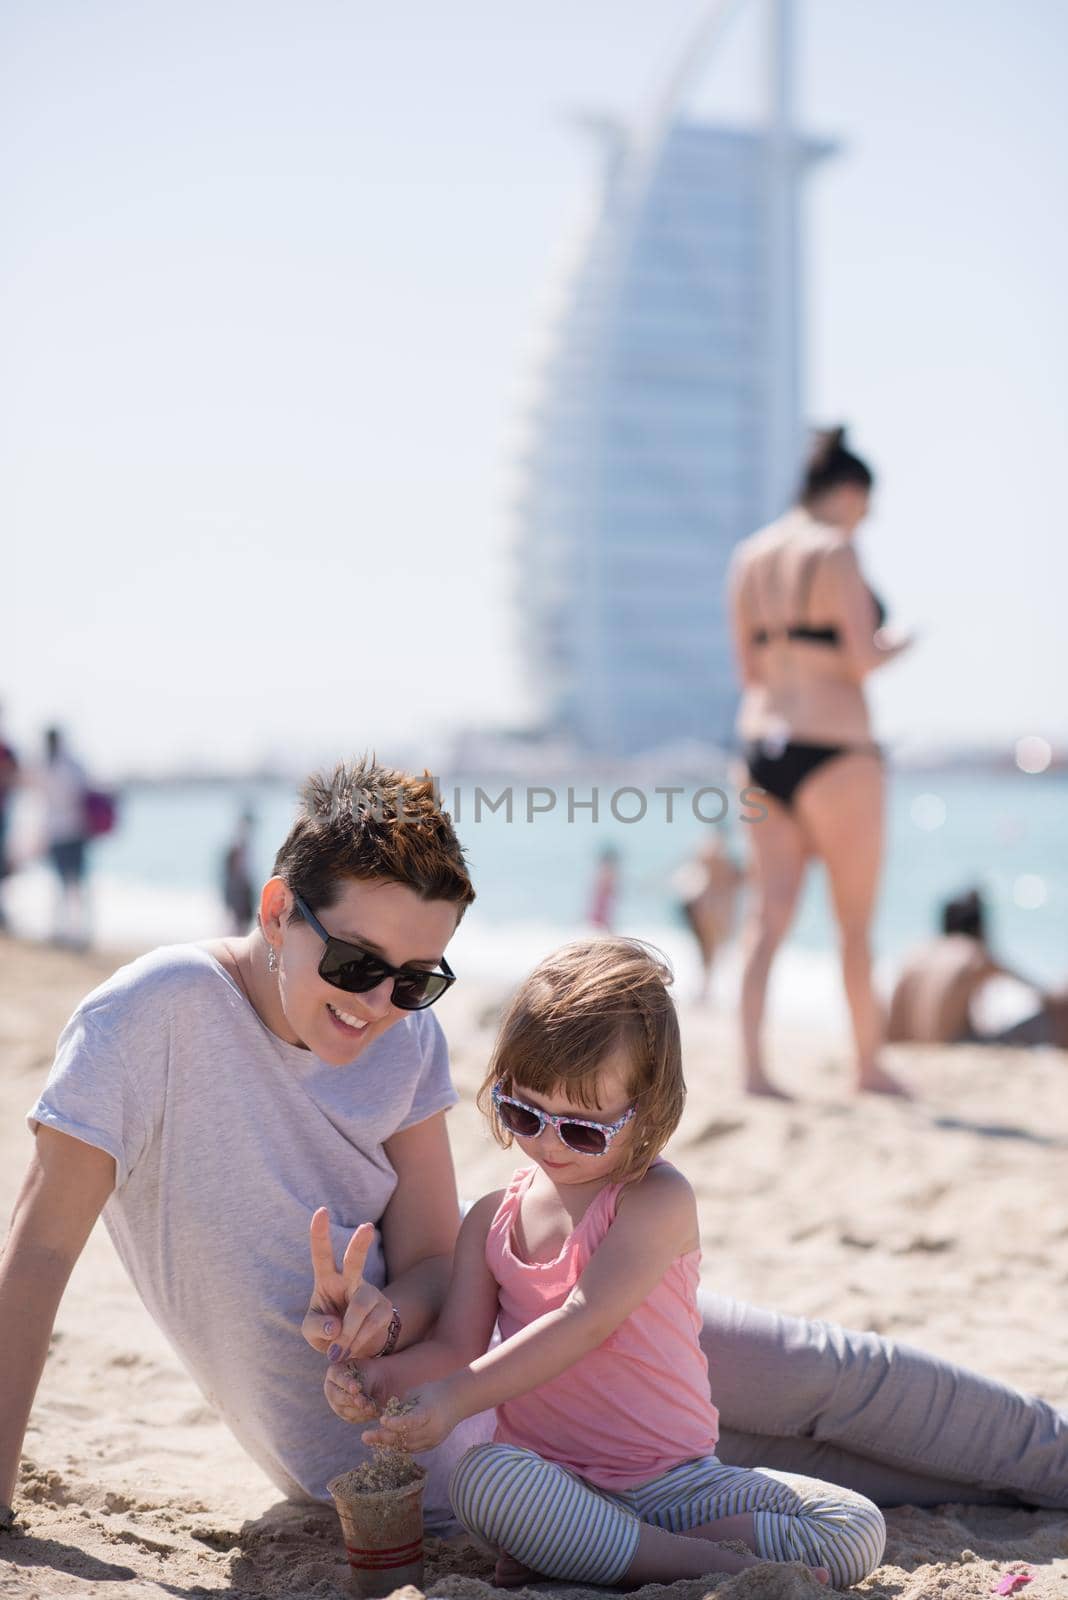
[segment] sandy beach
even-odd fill
[[[722,1292],[911,1340],[1068,1405],[1064,1308],[1068,1286],[1068,1219],[1064,1179],[1068,1132],[1068,1056],[1051,1050],[913,1049],[892,1056],[918,1096],[913,1104],[848,1098],[844,1040],[773,1030],[773,1070],[799,1096],[794,1104],[750,1103],[739,1094],[732,1018],[682,1007],[689,1096],[685,1121],[668,1152],[693,1181],[701,1201],[704,1282]],[[218,1422],[144,1311],[98,1225],[64,1299],[26,1444],[17,1533],[0,1541],[0,1595],[126,1597],[218,1594],[340,1600],[350,1592],[334,1513],[287,1505]],[[953,1506],[891,1511],[886,1562],[857,1592],[885,1600],[980,1600],[1012,1571],[1031,1575],[1021,1595],[1068,1599],[1068,1513]],[[0,1203],[5,1223],[31,1147],[23,1117],[48,1072],[57,1033],[78,999],[119,964],[116,956],[72,954],[0,939]],[[500,991],[465,980],[440,1006],[463,1102],[449,1117],[464,1190],[477,1195],[507,1177],[515,1161],[490,1140],[471,1099],[486,1062]],[[680,1583],[658,1591],[672,1599],[768,1600],[823,1592],[798,1569],[765,1568],[740,1578]],[[489,1600],[489,1565],[470,1545],[431,1543],[425,1593],[460,1600]]]

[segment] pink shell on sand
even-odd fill
[[[1032,1576],[1028,1573],[1018,1573],[1014,1574],[1005,1574],[991,1592],[1003,1595],[1008,1595],[1028,1584],[1032,1581]]]

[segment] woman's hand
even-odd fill
[[[407,1404],[411,1408],[396,1416],[380,1418],[377,1424],[361,1435],[364,1444],[406,1449],[414,1453],[430,1450],[443,1441],[463,1418],[455,1404],[455,1387],[449,1378],[421,1385],[410,1393]]]
[[[390,1369],[397,1364],[389,1357],[376,1360],[349,1361],[329,1364],[324,1382],[324,1394],[333,1411],[344,1420],[354,1423],[374,1422],[391,1396],[400,1392],[400,1386]]]
[[[383,1401],[378,1400],[375,1393],[376,1385],[365,1369],[373,1365],[386,1366],[388,1359],[381,1363],[365,1363],[358,1367],[352,1362],[332,1363],[328,1366],[324,1383],[324,1394],[332,1410],[343,1420],[354,1424],[374,1422],[378,1417]]]
[[[313,1215],[310,1228],[310,1242],[314,1281],[310,1303],[302,1324],[302,1334],[312,1347],[336,1364],[353,1357],[377,1356],[387,1341],[393,1312],[392,1303],[377,1289],[363,1279],[363,1268],[376,1232],[373,1223],[362,1224],[350,1237],[340,1272],[337,1268],[330,1236],[329,1212],[321,1207]]]

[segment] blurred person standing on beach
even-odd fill
[[[87,884],[89,830],[86,817],[87,776],[81,764],[69,752],[64,737],[58,728],[52,726],[45,733],[45,761],[37,779],[43,805],[43,825],[47,855],[58,879],[53,925],[54,942],[85,948],[88,944],[90,932]]]
[[[233,836],[223,856],[222,867],[222,897],[230,918],[230,932],[236,934],[246,934],[254,916],[254,889],[250,860],[250,847],[255,818],[252,812],[246,810],[239,819]]]
[[[817,857],[826,867],[832,908],[839,928],[842,971],[855,1039],[857,1089],[901,1095],[905,1091],[881,1065],[882,1017],[872,981],[869,932],[875,909],[883,852],[884,772],[881,751],[874,741],[863,686],[866,676],[907,649],[911,639],[886,627],[884,609],[863,578],[853,539],[869,508],[874,475],[846,446],[844,428],[817,433],[796,505],[779,520],[745,540],[734,554],[729,581],[732,632],[743,691],[738,720],[749,782],[766,791],[767,816],[749,828],[753,889],[744,933],[741,1011],[746,1088],[751,1093],[784,1097],[765,1070],[761,1033],[771,963],[793,917],[809,860]]]
[[[3,884],[11,869],[7,843],[9,814],[12,798],[18,782],[18,763],[15,751],[4,737],[2,727],[2,709],[0,709],[0,932],[7,929],[7,921],[3,903]]]
[[[736,904],[745,873],[731,854],[718,833],[714,831],[700,843],[693,857],[674,872],[671,881],[682,914],[698,946],[701,974],[696,1000],[700,1005],[707,1000],[710,988],[712,967],[717,953],[730,937],[734,924]]]
[[[1049,1044],[1068,1049],[1068,992],[1045,992],[998,961],[988,945],[986,910],[980,891],[973,889],[945,903],[941,911],[941,935],[907,956],[895,985],[890,1006],[887,1033],[889,1042],[941,1043]]]
[[[34,1145],[0,1263],[0,1529],[9,1526],[23,1438],[66,1282],[100,1213],[133,1284],[213,1409],[287,1498],[327,1502],[329,1479],[354,1463],[350,1426],[323,1412],[324,1361],[391,1354],[428,1335],[440,1312],[461,1221],[445,1114],[456,1101],[444,1033],[430,1008],[456,980],[444,952],[474,894],[461,847],[429,774],[417,778],[362,760],[309,778],[247,934],[158,949],[121,968],[81,1002],[62,1033],[48,1082],[27,1115]],[[884,1504],[991,1498],[1068,1506],[1068,1421],[1048,1405],[903,1345],[706,1294],[700,1297],[701,1345],[715,1374],[726,1460],[828,1478]],[[447,1472],[465,1447],[489,1438],[494,1418],[470,1418],[428,1463],[430,1522],[448,1528]]]

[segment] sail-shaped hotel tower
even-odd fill
[[[731,129],[687,120],[681,108],[733,5],[715,5],[645,128],[621,132],[606,170],[604,204],[553,334],[524,448],[518,512],[518,597],[526,669],[543,728],[589,754],[625,756],[689,743],[726,744],[737,695],[724,602],[725,577],[733,545],[786,506],[801,454],[798,191],[806,167],[832,147],[798,138],[791,117],[791,0],[762,0],[768,8],[769,117],[760,129]]]

